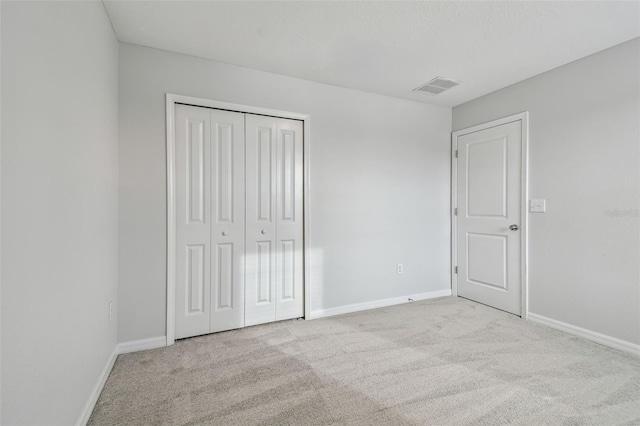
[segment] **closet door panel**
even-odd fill
[[[276,163],[276,118],[246,114],[246,220],[245,319],[245,326],[274,321],[276,314],[276,190],[277,186]]]
[[[181,105],[176,105],[176,114],[176,338],[181,338],[303,316],[303,123],[299,121]]]
[[[211,253],[211,307],[210,332],[227,330],[244,326],[244,274],[245,214],[244,207],[245,169],[244,147],[245,143],[244,126],[244,114],[219,110],[209,110],[211,123],[211,198],[212,202],[211,213],[211,239],[213,246]]]
[[[303,316],[304,299],[303,294],[303,142],[303,125],[302,121],[278,119],[276,126],[277,135],[276,142],[276,157],[277,179],[276,202],[276,242],[277,246],[276,265],[276,320],[296,318]]]
[[[210,304],[210,276],[211,270],[210,257],[211,247],[210,234],[211,230],[210,211],[210,155],[211,151],[210,140],[211,134],[209,110],[177,104],[175,114],[176,219],[176,338],[188,337],[209,332]]]

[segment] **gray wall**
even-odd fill
[[[638,213],[640,193],[640,39],[635,39],[456,107],[453,111],[453,129],[457,130],[523,111],[530,111],[530,198],[547,198],[547,214],[530,214],[530,312],[633,343],[640,343],[640,231]],[[607,211],[621,211],[610,216]]]
[[[166,285],[166,189],[165,92],[311,114],[311,282],[312,311],[345,305],[441,290],[450,288],[449,265],[449,158],[451,109],[423,104],[325,85],[133,45],[120,44],[120,234],[119,341],[128,341],[165,335]],[[396,276],[395,263],[404,263],[405,275]]]
[[[108,321],[108,302],[117,298],[117,109],[118,45],[101,3],[33,2],[17,3],[2,1],[2,182],[2,390],[2,424],[76,424],[116,343],[117,323]]]

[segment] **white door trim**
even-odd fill
[[[457,222],[455,212],[457,205],[457,161],[455,154],[458,148],[458,138],[464,135],[509,123],[517,121],[522,121],[522,134],[521,179],[521,218],[520,222],[521,236],[521,318],[526,319],[529,313],[528,282],[528,201],[529,197],[528,186],[528,176],[529,112],[523,112],[457,131],[452,133],[451,165],[452,174],[451,179],[451,260],[452,296],[458,296],[457,275],[455,269],[457,265]]]
[[[176,233],[175,220],[176,216],[175,193],[175,104],[181,104],[276,117],[303,121],[303,181],[303,206],[304,226],[303,230],[304,250],[304,315],[305,319],[310,318],[311,307],[309,239],[310,217],[310,115],[283,111],[273,109],[249,106],[166,93],[167,187],[167,294],[166,317],[166,345],[171,346],[175,340],[175,249]]]

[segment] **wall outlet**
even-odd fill
[[[110,301],[109,304],[109,320],[110,324],[112,322],[113,314],[113,301]]]
[[[403,274],[404,268],[403,269],[403,264],[397,264],[397,274],[399,275]]]

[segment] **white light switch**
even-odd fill
[[[535,213],[545,213],[546,211],[546,200],[544,199],[531,199],[530,202],[530,212]]]

